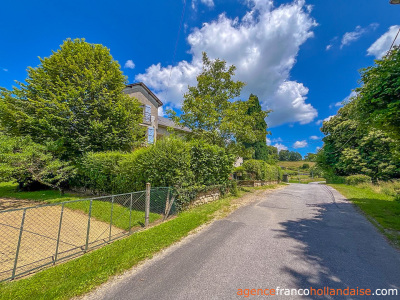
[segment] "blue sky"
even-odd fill
[[[237,78],[248,83],[241,97],[246,100],[250,92],[258,95],[263,107],[275,110],[267,119],[272,134],[269,139],[273,145],[298,151],[304,155],[322,145],[320,127],[323,120],[336,113],[342,100],[349,96],[352,89],[358,86],[359,69],[372,65],[374,60],[382,56],[388,49],[399,28],[400,20],[400,5],[391,5],[385,0],[286,1],[236,0],[113,1],[4,1],[0,13],[0,87],[12,88],[15,80],[25,81],[27,67],[39,65],[38,57],[47,57],[67,38],[84,38],[91,43],[99,43],[108,47],[115,59],[119,61],[130,82],[144,81],[165,103],[164,108],[179,109],[187,85],[194,85],[196,76],[201,68],[201,52],[206,51],[211,58],[219,58],[237,66]],[[174,53],[184,4],[185,10],[175,58]]]

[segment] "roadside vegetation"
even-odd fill
[[[362,210],[365,214],[386,236],[398,246],[400,242],[400,138],[399,130],[400,126],[400,82],[397,77],[400,70],[400,48],[396,45],[388,54],[381,59],[375,61],[375,65],[371,66],[360,71],[360,80],[361,86],[355,90],[355,95],[339,109],[337,115],[324,122],[321,131],[325,134],[323,148],[317,153],[317,168],[321,169],[328,182]]]

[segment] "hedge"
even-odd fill
[[[241,167],[235,169],[235,171],[242,174],[242,179],[247,180],[255,180],[270,181],[274,181],[282,179],[282,175],[283,173],[280,167],[275,165],[268,165],[265,161],[252,159],[251,160],[247,160],[243,163]]]
[[[370,176],[359,174],[360,175],[355,175],[347,176],[345,179],[346,184],[349,185],[355,185],[363,183],[370,183],[372,182],[372,178]]]
[[[146,182],[150,182],[153,187],[168,186],[180,188],[186,188],[192,186],[217,185],[226,183],[233,168],[234,157],[226,152],[223,148],[200,141],[187,142],[175,137],[169,137],[159,141],[154,145],[138,149],[130,153],[110,152],[90,153],[84,156],[79,165],[77,177],[72,181],[73,185],[83,187],[97,193],[119,193],[144,190]]]

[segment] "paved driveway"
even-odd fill
[[[400,253],[389,245],[377,230],[349,203],[341,197],[339,193],[330,188],[314,184],[292,184],[288,187],[270,193],[251,204],[241,208],[225,219],[214,222],[211,226],[175,249],[157,261],[148,263],[140,271],[124,276],[110,285],[105,286],[89,297],[95,299],[246,299],[237,295],[239,289],[246,293],[245,289],[304,289],[329,287],[337,289],[354,288],[371,289],[373,293],[377,289],[398,288],[400,296]],[[300,296],[278,296],[283,299],[296,299]],[[268,297],[250,295],[250,299],[259,299]],[[330,298],[356,298],[352,296]],[[388,300],[395,297],[379,297]],[[330,299],[327,295],[319,299]]]

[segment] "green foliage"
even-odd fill
[[[143,130],[139,125],[142,119],[142,111],[138,102],[123,93],[126,80],[120,69],[120,65],[110,55],[109,49],[99,44],[90,44],[81,39],[72,40],[68,39],[62,44],[61,48],[48,57],[40,60],[40,65],[35,68],[28,68],[28,77],[25,83],[19,83],[20,87],[14,87],[11,91],[0,88],[0,125],[6,133],[15,136],[31,136],[34,141],[41,144],[51,142],[53,150],[58,157],[65,159],[75,159],[85,152],[112,150],[131,150],[135,143],[144,136]]]
[[[173,111],[169,111],[169,114],[176,123],[191,129],[194,137],[203,139],[209,143],[223,147],[228,147],[232,153],[243,153],[242,142],[252,143],[263,137],[265,141],[266,132],[265,128],[258,130],[257,122],[267,116],[268,112],[260,111],[254,111],[248,115],[249,108],[255,104],[251,101],[232,101],[239,96],[244,83],[240,81],[234,81],[232,78],[235,73],[236,66],[227,66],[225,61],[217,59],[213,61],[209,59],[205,53],[203,53],[203,71],[197,78],[197,86],[191,86],[185,95],[179,118]]]
[[[113,193],[120,190],[116,179],[120,171],[120,162],[129,155],[115,151],[113,152],[109,151],[107,152],[96,152],[98,153],[90,152],[85,154],[78,164],[79,172],[72,182],[79,185],[81,182],[84,187],[95,193]]]
[[[47,147],[33,142],[30,137],[21,137],[11,138],[0,134],[0,177],[2,181],[8,181],[13,180],[19,183],[20,189],[24,189],[28,190],[34,187],[37,183],[60,190],[62,192],[67,182],[75,173],[75,168],[68,163],[59,160],[49,151]]]
[[[304,163],[301,168],[304,169],[309,169],[310,167],[310,165],[306,163]]]
[[[361,78],[362,86],[356,90],[359,108],[358,109],[359,114],[358,119],[364,124],[369,125],[375,128],[381,129],[387,134],[398,141],[400,138],[400,83],[398,74],[400,73],[400,48],[396,45],[390,53],[379,60],[375,60],[375,65],[361,70]]]
[[[230,173],[232,172],[232,168],[235,158],[233,155],[226,153],[225,149],[215,145],[210,145],[203,141],[199,141],[193,140],[190,144],[190,150],[191,162],[190,166],[194,176],[196,184],[205,185],[214,185],[224,183],[228,181]]]
[[[255,159],[267,161],[269,160],[269,151],[268,147],[266,143],[267,125],[265,119],[266,115],[263,112],[257,96],[252,94],[251,94],[248,101],[248,107],[247,114],[255,119],[255,126],[252,131],[259,131],[257,139],[253,143],[245,142],[243,143],[246,148],[250,148],[254,150],[253,158]]]
[[[323,123],[321,130],[325,135],[323,148],[319,152],[317,158],[318,166],[325,172],[328,177],[341,176],[346,176],[356,174],[364,174],[369,176],[376,180],[381,179],[385,180],[399,176],[400,172],[399,145],[383,131],[372,128],[367,128],[362,126],[357,119],[359,106],[358,108],[357,98],[352,101],[341,108],[336,116]]]
[[[304,160],[306,161],[315,162],[317,157],[317,154],[313,153],[308,153],[304,156]]]
[[[226,152],[223,148],[200,141],[187,142],[175,137],[169,137],[158,141],[155,145],[138,149],[130,153],[111,152],[97,153],[90,153],[84,156],[79,165],[79,171],[75,181],[75,185],[85,187],[93,191],[104,193],[118,193],[135,191],[144,189],[147,182],[151,183],[153,187],[172,186],[179,188],[185,188],[190,186],[215,185],[226,183],[232,170],[234,157]]]
[[[171,137],[160,140],[154,145],[147,148],[141,149],[136,153],[134,153],[121,162],[121,166],[119,179],[122,190],[144,190],[146,182],[150,182],[154,187],[181,186],[185,186],[190,185],[193,181],[193,173],[190,167],[191,162],[190,149],[190,144],[180,139]]]
[[[372,181],[371,177],[370,177],[366,175],[358,174],[360,175],[355,175],[347,176],[345,179],[346,184],[351,185],[355,185],[363,183],[371,183]]]
[[[280,167],[273,165],[268,165],[265,161],[252,159],[245,161],[241,167],[240,171],[243,175],[242,176],[243,179],[257,180],[270,181],[276,181],[281,179],[283,174]],[[235,171],[238,172],[238,169]]]
[[[298,152],[286,150],[281,150],[279,153],[279,161],[301,161],[302,159],[302,157],[300,153]]]

